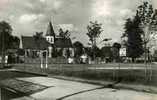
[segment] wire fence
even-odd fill
[[[40,73],[54,75],[61,75],[66,76],[83,78],[88,79],[98,80],[113,81],[117,81],[136,83],[144,84],[157,85],[157,66],[154,64],[149,64],[151,63],[145,64],[126,63],[118,63],[96,64],[68,64],[66,59],[57,58],[55,59],[48,59],[48,63],[46,68],[46,61],[43,61],[43,67],[41,67],[41,64],[40,59],[25,59],[25,62],[23,63],[14,64],[14,68],[16,68],[23,71],[27,71],[36,73]]]

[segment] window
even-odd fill
[[[47,41],[49,41],[49,37],[46,37]]]
[[[53,42],[53,38],[51,38],[51,42]]]
[[[54,39],[55,38],[51,37],[51,43],[54,43]]]
[[[51,43],[54,43],[54,37],[52,37],[48,36],[47,38],[46,36],[46,40]]]

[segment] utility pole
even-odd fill
[[[149,31],[148,26],[147,26],[145,27],[144,28],[144,51],[145,59],[144,63],[147,64],[148,56],[148,50],[147,45],[148,39],[146,39],[150,37],[148,37]]]
[[[44,67],[44,62],[45,64],[45,67],[47,70],[48,66],[48,51],[47,50],[43,50],[43,52],[41,49],[40,54],[40,55],[41,60],[40,58],[41,62],[40,64],[42,65],[40,66],[42,70]],[[44,61],[43,53],[45,52],[46,54],[45,62]]]
[[[0,65],[1,69],[3,67],[2,60],[3,48],[2,49],[3,41],[2,30],[0,30],[1,38],[1,67]]]
[[[96,50],[95,52],[96,48],[96,38],[94,38],[93,50],[94,58],[94,62],[95,64],[96,56]]]

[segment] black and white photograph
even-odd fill
[[[0,0],[0,100],[157,100],[157,0]]]

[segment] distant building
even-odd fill
[[[123,48],[120,48],[119,53],[120,57],[126,57],[126,54],[127,52],[125,47],[121,47]]]
[[[51,22],[49,22],[45,36],[43,38],[35,39],[35,37],[31,36],[23,36],[21,37],[22,41],[22,47],[25,51],[25,56],[28,57],[38,57],[40,52],[40,51],[47,50],[48,54],[48,56],[49,58],[58,56],[62,56],[67,57],[72,56],[73,58],[74,54],[74,51],[71,40],[70,38],[63,38],[56,35],[55,33]]]

